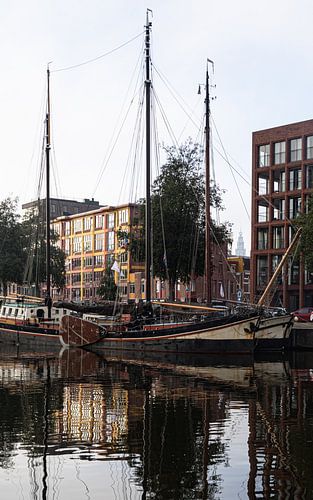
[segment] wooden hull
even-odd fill
[[[255,339],[255,330],[259,317],[253,317],[239,321],[225,322],[217,326],[206,327],[200,324],[186,327],[147,331],[129,331],[118,333],[107,333],[100,337],[100,330],[98,326],[77,318],[65,317],[62,319],[61,334],[65,345],[86,346],[92,345],[94,349],[140,351],[147,351],[179,353],[212,353],[217,354],[250,353],[254,351]]]
[[[261,320],[258,328],[255,334],[255,347],[256,351],[269,350],[277,351],[278,350],[291,349],[291,338],[290,336],[293,324],[293,319],[290,315],[280,316],[265,318]]]

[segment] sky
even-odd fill
[[[36,199],[39,173],[39,161],[42,144],[47,64],[50,69],[53,177],[50,195],[79,200],[93,197],[103,205],[124,203],[143,193],[139,173],[133,170],[132,145],[138,115],[141,88],[137,82],[143,45],[143,35],[147,8],[152,9],[152,38],[153,88],[156,96],[157,144],[162,145],[182,144],[189,136],[194,142],[201,141],[201,126],[204,110],[203,95],[198,95],[198,85],[205,83],[206,59],[214,60],[214,75],[210,65],[211,96],[216,97],[211,104],[214,179],[225,192],[223,197],[225,209],[219,218],[233,222],[234,249],[237,243],[238,233],[242,231],[247,252],[250,248],[251,177],[251,144],[253,131],[312,118],[311,102],[313,69],[311,60],[313,4],[310,0],[264,0],[260,2],[245,0],[211,2],[207,0],[152,0],[148,3],[140,0],[17,0],[9,2],[3,0],[0,4],[1,25],[0,36],[1,59],[0,99],[1,167],[0,199],[17,196],[20,204]],[[156,161],[152,175],[157,175]],[[97,60],[87,64],[80,64],[93,59]]]

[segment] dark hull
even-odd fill
[[[179,354],[177,353],[186,354],[190,353],[199,354],[221,354],[230,355],[235,353],[240,354],[249,354],[253,353],[255,344],[253,339],[235,340],[230,339],[226,340],[214,340],[194,339],[190,340],[168,339],[157,340],[129,339],[125,340],[119,339],[103,339],[89,347],[93,350],[105,350],[139,352],[145,353],[146,352],[164,353]]]
[[[25,327],[10,325],[10,327],[4,327],[0,324],[0,344],[16,345],[25,347],[29,349],[40,347],[44,348],[47,347],[56,351],[59,351],[61,346],[60,339],[58,332],[54,331],[47,333],[46,329],[38,327],[34,329],[34,327]]]

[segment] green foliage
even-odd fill
[[[116,299],[117,287],[114,281],[114,274],[109,265],[105,270],[99,286],[97,292],[98,295],[105,300],[114,300]]]
[[[309,273],[313,273],[313,196],[311,196],[309,200],[308,211],[306,214],[302,214],[297,218],[295,222],[298,227],[302,227],[302,231],[300,240],[298,256],[300,251],[301,253],[302,251],[306,267]]]
[[[198,144],[193,144],[190,139],[178,149],[173,147],[165,148],[167,160],[153,186],[151,198],[152,212],[153,264],[154,274],[162,279],[168,279],[172,289],[178,279],[184,282],[188,282],[192,275],[204,275],[205,227],[205,192],[204,177],[202,169],[202,150]],[[132,256],[136,254],[144,261],[144,206],[145,200],[140,200],[140,217],[141,224],[138,223],[137,229],[129,243]],[[229,223],[218,225],[212,219],[211,224],[214,235],[212,241],[222,243],[231,239],[231,227]],[[223,210],[222,199],[223,192],[217,185],[211,184],[211,205],[218,210]]]
[[[19,217],[17,213],[17,199],[7,198],[0,202],[0,280],[2,284],[3,291],[6,295],[7,287],[7,283],[12,282],[21,283],[23,278],[24,262],[23,240],[22,235],[21,226],[19,222]]]

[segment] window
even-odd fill
[[[114,228],[114,213],[111,213],[107,215],[107,228],[110,229]]]
[[[69,236],[71,232],[70,227],[70,221],[66,221],[65,224],[65,231],[64,231],[66,236]]]
[[[299,283],[299,264],[294,262],[292,264],[291,260],[288,264],[288,285],[297,284]]]
[[[114,250],[114,231],[110,231],[109,233],[108,231],[107,249],[107,250],[111,251],[109,250]]]
[[[273,248],[278,249],[284,248],[284,227],[282,226],[276,226],[278,227],[273,227]]]
[[[122,267],[120,274],[120,279],[127,279],[128,275],[128,271],[127,269],[123,269]]]
[[[274,171],[273,174],[273,191],[276,192],[284,192],[286,188],[286,183],[285,181],[286,177],[284,169],[279,171]]]
[[[313,165],[308,165],[306,166],[305,177],[305,187],[308,188],[312,188],[313,186]]]
[[[85,217],[84,220],[84,231],[89,231],[91,229],[92,225],[92,217]]]
[[[257,246],[258,250],[264,250],[268,248],[268,229],[266,229],[260,228],[262,229],[258,229],[258,239]]]
[[[258,178],[258,194],[260,195],[264,195],[268,194],[268,176],[259,175]]]
[[[80,237],[74,237],[73,240],[73,252],[76,253],[80,253],[82,248],[82,238]]]
[[[84,251],[87,252],[88,252],[92,250],[92,237],[89,233],[88,235],[84,235]]]
[[[135,294],[135,285],[134,283],[130,283],[129,286],[129,293],[131,294]]]
[[[268,221],[268,206],[260,203],[258,205],[258,222],[264,222]]]
[[[72,259],[72,269],[76,269],[81,267],[81,258],[76,258]]]
[[[267,285],[268,279],[268,275],[267,277],[268,271],[268,263],[267,256],[258,256],[257,259],[257,285],[259,286],[263,286]]]
[[[289,201],[289,218],[291,219],[295,218],[300,214],[301,210],[301,198],[299,197],[297,198],[290,198]]]
[[[290,161],[300,161],[302,158],[302,139],[300,138],[296,139],[292,139],[290,142]]]
[[[104,234],[102,233],[98,233],[100,234],[95,234],[95,251],[102,251],[104,248]]]
[[[81,279],[81,277],[80,273],[76,273],[72,274],[72,284],[75,284],[80,283]]]
[[[66,255],[69,255],[70,253],[70,240],[71,239],[67,238],[63,241],[65,242],[64,245],[64,251]]]
[[[284,220],[285,218],[285,199],[275,199],[273,202],[273,220]]]
[[[93,257],[89,256],[87,257],[85,257],[84,260],[84,267],[91,267],[93,264]]]
[[[128,209],[124,209],[119,211],[119,225],[124,224],[128,222]]]
[[[286,146],[285,141],[281,142],[278,142],[274,144],[274,163],[275,165],[285,163],[286,159]]]
[[[300,168],[298,169],[294,169],[290,170],[289,177],[289,190],[297,190],[301,189],[302,183],[301,169]]]
[[[281,260],[282,256],[280,255],[273,255],[272,258],[272,275],[275,272]],[[279,273],[279,275],[277,278],[277,284],[282,284],[282,273]]]
[[[94,257],[94,265],[97,267],[103,267],[104,257],[103,255],[97,255],[95,256]]]
[[[268,144],[260,146],[259,145],[258,154],[259,152],[258,159],[258,166],[261,167],[265,167],[270,165],[270,145]]]
[[[73,225],[74,233],[77,233],[82,231],[82,220],[80,219],[76,219],[73,221]]]
[[[99,229],[99,228],[103,228],[104,216],[102,215],[96,215],[95,218],[95,227]]]
[[[313,159],[313,136],[308,136],[306,140],[306,158],[309,159]]]
[[[123,263],[127,263],[128,261],[128,252],[123,252],[125,253],[121,253],[120,256],[120,262]]]

